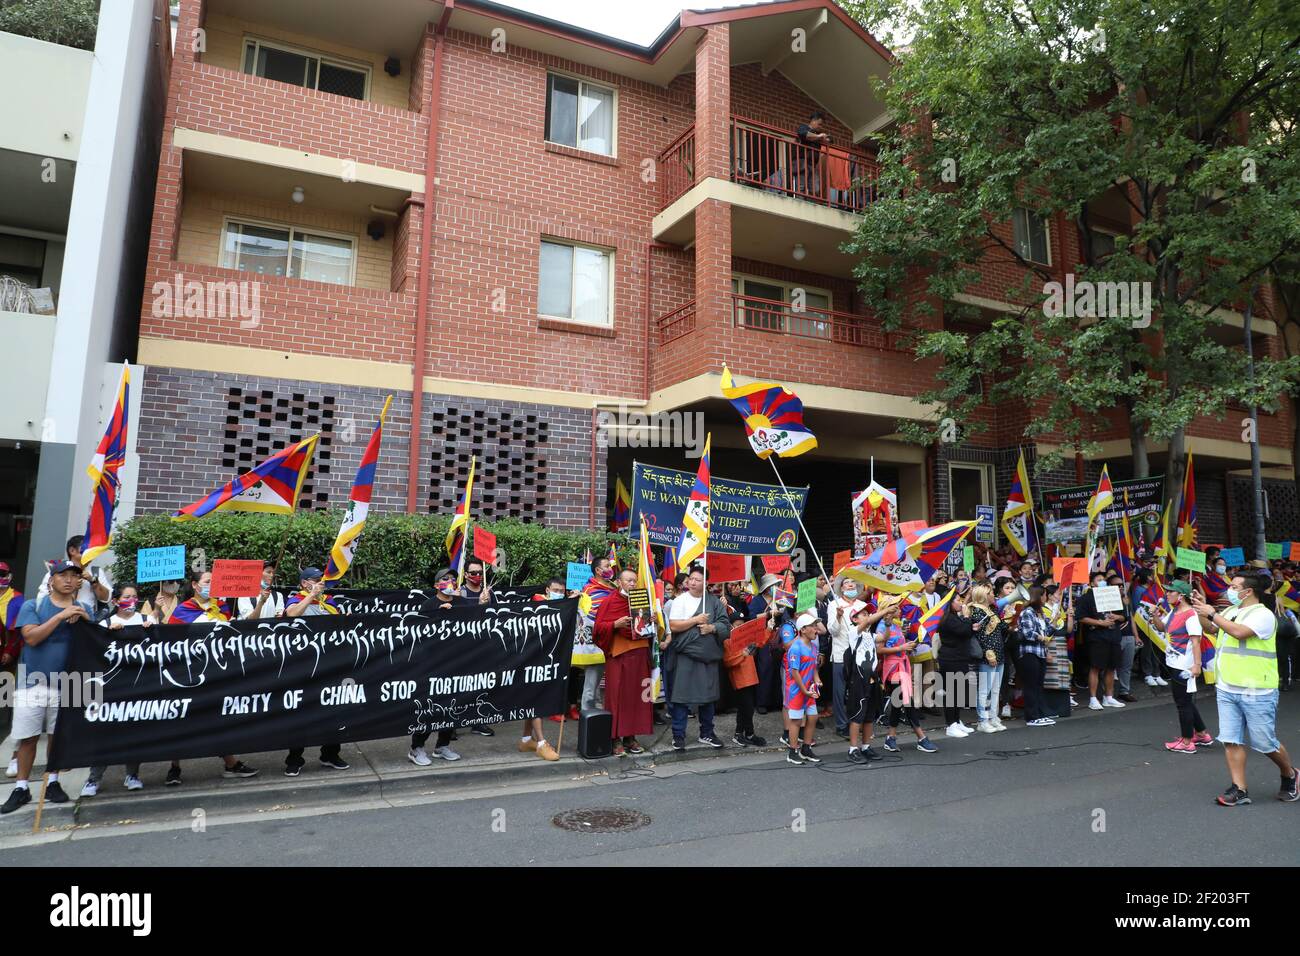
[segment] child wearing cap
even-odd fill
[[[818,652],[816,643],[819,619],[813,613],[804,612],[795,622],[796,633],[785,653],[785,680],[784,713],[788,744],[787,761],[792,764],[820,763],[820,759],[812,749],[817,713],[817,702],[821,685],[817,670]],[[800,729],[803,733],[803,743],[800,747]]]
[[[881,658],[882,695],[886,690],[892,693],[888,733],[884,746],[887,751],[898,753],[896,732],[901,719],[905,716],[917,739],[917,750],[926,753],[936,753],[937,749],[924,732],[912,693],[912,675],[910,653],[916,646],[916,640],[909,640],[904,632],[900,611],[901,601],[887,606],[887,612],[879,622],[876,631],[876,649]]]

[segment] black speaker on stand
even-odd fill
[[[584,710],[580,713],[578,732],[578,751],[580,756],[587,759],[597,759],[612,756],[612,714],[606,710]]]

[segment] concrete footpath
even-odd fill
[[[316,748],[306,750],[307,764],[297,778],[284,777],[284,751],[238,755],[261,773],[252,779],[225,779],[223,762],[215,757],[183,761],[183,782],[178,786],[163,785],[169,763],[144,764],[141,773],[144,790],[125,791],[122,766],[109,767],[96,798],[78,797],[88,772],[84,769],[61,774],[60,781],[71,799],[62,805],[44,803],[39,833],[118,824],[188,820],[198,816],[301,809],[335,803],[471,791],[548,781],[574,781],[599,776],[616,777],[644,768],[703,758],[720,758],[755,751],[734,745],[735,712],[716,717],[716,732],[728,745],[721,751],[699,742],[697,720],[689,721],[686,752],[672,752],[669,727],[656,724],[654,735],[641,738],[645,754],[589,760],[577,756],[577,723],[565,722],[560,761],[549,762],[517,749],[520,724],[499,725],[490,739],[462,729],[451,747],[463,758],[452,763],[435,757],[432,767],[417,767],[408,760],[409,738],[396,738],[343,745],[342,755],[352,768],[343,772],[321,766]],[[1122,710],[1088,711],[1086,692],[1075,695],[1081,705],[1068,720],[1123,720],[1127,709],[1170,707],[1170,737],[1176,728],[1168,688],[1149,688],[1144,684],[1133,688],[1140,701]],[[32,833],[44,767],[43,741],[32,777],[33,801],[26,808],[0,818],[0,838]],[[757,733],[767,739],[766,752],[780,753],[781,717],[776,711],[754,717]],[[838,753],[847,747],[827,716],[816,738],[822,753]],[[923,719],[926,731],[942,751],[945,738],[941,713]],[[900,748],[912,749],[915,739],[904,723],[899,732]],[[560,723],[546,721],[546,736],[553,746],[559,741]],[[1212,689],[1198,694],[1203,712],[1214,707]],[[877,726],[875,745],[879,751],[887,728]],[[5,762],[12,751],[11,739],[0,745]],[[1017,710],[1008,727],[1024,725]]]

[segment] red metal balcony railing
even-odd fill
[[[732,177],[733,181],[856,213],[862,212],[875,197],[879,166],[865,151],[831,146],[812,147],[801,143],[796,136],[755,121],[733,115],[731,122]]]
[[[876,198],[879,166],[866,151],[833,146],[813,147],[802,144],[794,134],[734,115],[730,122],[731,181],[859,214]],[[660,191],[660,210],[666,208],[696,183],[695,128],[693,124],[659,154],[657,174]]]
[[[660,210],[664,209],[692,187],[695,181],[695,128],[693,124],[659,155],[657,173],[660,189]]]
[[[696,301],[692,301],[658,318],[656,322],[660,344],[665,343],[694,330],[695,326],[696,308]]]
[[[860,315],[824,309],[808,308],[798,310],[790,303],[736,293],[732,294],[732,318],[735,326],[753,330],[814,339],[839,344],[897,351],[894,335],[884,330],[877,321]]]

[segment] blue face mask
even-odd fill
[[[851,590],[845,589],[841,592],[844,598],[850,601],[854,600],[858,597],[859,593],[856,589]]]
[[[201,587],[198,591],[198,595],[200,599],[205,601],[209,600],[210,596],[210,587]]]
[[[1234,588],[1229,588],[1226,593],[1227,600],[1234,606],[1239,606],[1241,599],[1240,593]]]

